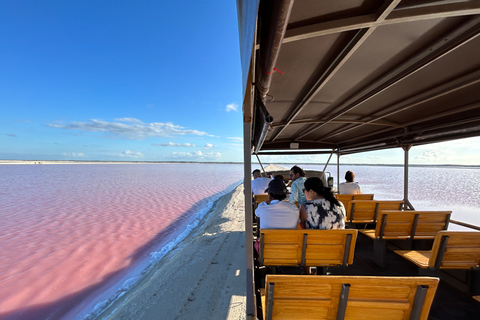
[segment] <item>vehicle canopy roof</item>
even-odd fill
[[[260,154],[276,153],[280,150],[292,152],[313,150],[346,154],[404,146],[418,145],[480,135],[480,1],[351,0],[335,1],[322,1],[312,0],[246,1],[238,0],[244,93],[244,122],[251,123],[251,144],[253,152]]]

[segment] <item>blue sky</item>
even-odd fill
[[[242,91],[236,8],[236,0],[200,1],[99,1],[55,0],[45,1],[1,0],[0,6],[0,159],[37,160],[190,161],[243,161],[242,132]],[[411,149],[411,163],[429,163],[480,164],[480,140],[475,138]],[[342,163],[401,163],[404,156],[400,149],[342,157]],[[260,158],[266,162],[325,162],[326,155],[307,158]]]

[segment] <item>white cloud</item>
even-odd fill
[[[202,153],[201,151],[194,151],[192,152],[173,152],[165,155],[162,157],[169,159],[174,159],[193,160],[209,160],[221,158],[222,154],[217,152]]]
[[[238,145],[242,146],[243,144],[243,138],[241,137],[227,137],[227,139],[232,140],[232,141],[231,145],[240,146]]]
[[[137,158],[144,157],[144,155],[140,152],[135,152],[130,150],[126,150],[124,151],[123,151],[118,154],[116,154],[116,156],[125,157],[133,158]]]
[[[425,151],[427,152],[423,152],[419,155],[414,158],[415,160],[428,161],[436,161],[439,159],[440,155],[440,153],[436,151]]]
[[[215,147],[211,144],[208,143],[204,145],[204,149],[205,149],[207,150],[212,148]]]
[[[238,111],[238,105],[234,103],[230,103],[232,104],[228,104],[225,109],[226,112],[235,111],[235,112]]]
[[[167,143],[157,144],[153,143],[150,145],[155,146],[170,146],[187,147],[196,147],[196,145],[195,144],[187,143],[182,144],[178,143],[169,142]]]
[[[85,157],[85,154],[83,153],[62,153],[63,156],[72,157]]]
[[[191,129],[187,129],[169,122],[165,123],[156,122],[150,123],[145,123],[138,119],[134,118],[118,118],[111,122],[95,119],[93,119],[88,122],[73,122],[69,124],[65,124],[61,123],[57,124],[48,124],[47,126],[55,128],[87,132],[96,132],[104,134],[105,137],[141,140],[153,137],[168,137],[181,135],[212,136],[205,132]]]

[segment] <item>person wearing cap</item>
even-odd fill
[[[351,171],[347,171],[345,175],[345,178],[346,182],[340,183],[339,188],[339,193],[342,194],[362,194],[362,190],[360,186],[357,182],[354,182],[355,178],[355,174]]]
[[[265,192],[268,193],[268,201],[259,204],[255,211],[255,215],[260,218],[260,229],[266,228],[285,229],[295,229],[299,218],[299,210],[295,205],[283,200],[285,200],[287,196],[287,190],[283,181],[279,179],[274,179],[270,181]]]
[[[297,201],[299,208],[303,203],[307,202],[304,194],[303,193],[304,183],[306,179],[304,170],[297,166],[295,166],[291,168],[290,173],[290,177],[292,181],[291,189],[291,193],[288,201],[294,205]]]
[[[255,194],[266,194],[265,190],[271,180],[271,179],[264,177],[263,178],[259,169],[255,169],[252,173],[254,178],[251,183],[252,187],[252,193]]]

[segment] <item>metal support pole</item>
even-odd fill
[[[340,153],[337,153],[337,193],[339,193],[339,187],[340,181],[339,183],[340,179]]]
[[[329,157],[327,161],[323,170],[324,173],[329,163],[334,152],[334,150],[331,151],[333,152],[331,152]]]
[[[250,123],[244,123],[244,187],[245,209],[245,236],[246,246],[245,244],[246,252],[246,308],[247,316],[256,316],[255,297],[254,269],[253,264],[253,259],[254,255],[253,250],[253,232],[252,234],[253,227],[252,218],[253,212],[252,201],[251,170],[251,148],[250,143],[251,139],[250,132],[251,132]]]
[[[409,165],[409,151],[412,146],[413,145],[405,145],[401,147],[404,151],[404,205],[403,209],[409,209],[414,210],[413,206],[411,204],[408,199],[408,191]]]
[[[256,157],[260,165],[263,172],[266,173],[264,168],[259,158],[258,154],[256,154]]]

